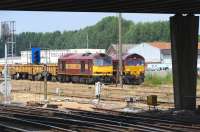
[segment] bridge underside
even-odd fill
[[[3,10],[15,10],[36,11],[65,11],[86,12],[119,12],[140,13],[168,13],[172,14],[181,13],[193,13],[197,14],[200,13],[200,2],[197,0],[190,0],[186,1],[180,0],[22,0],[1,0],[0,3],[0,9]]]
[[[177,109],[187,109],[194,110],[196,106],[196,85],[197,63],[197,53],[198,33],[199,17],[192,16],[191,14],[200,14],[200,2],[196,0],[190,0],[186,1],[178,0],[23,0],[0,0],[0,10],[8,10],[31,11],[61,11],[84,12],[107,12],[146,13],[159,13],[178,14],[170,18],[171,39],[172,47],[173,75],[175,107]],[[183,16],[180,14],[189,14]]]

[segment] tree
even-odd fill
[[[28,50],[31,44],[33,47],[37,47],[53,49],[61,49],[82,48],[86,48],[86,44],[87,42],[86,37],[88,33],[89,41],[89,48],[102,48],[106,49],[111,45],[109,44],[118,43],[118,18],[113,16],[109,16],[104,18],[93,26],[88,26],[84,28],[79,30],[69,31],[60,32],[60,31],[40,33],[30,32],[24,32],[16,35],[17,51],[18,56],[22,50]],[[138,43],[142,42],[161,41],[170,41],[169,28],[169,21],[148,22],[140,23],[136,23],[123,19],[122,20],[122,43]],[[0,45],[0,56],[3,57],[4,55],[4,48]]]

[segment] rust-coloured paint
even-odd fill
[[[108,55],[100,53],[92,54],[88,53],[84,54],[75,53],[73,54],[67,54],[59,58],[58,63],[59,67],[58,68],[58,74],[75,75],[91,75],[91,77],[94,73],[93,72],[93,60],[96,59],[104,57],[109,57]],[[112,72],[112,71],[113,70],[109,71]],[[104,71],[100,72],[103,73],[103,72]]]

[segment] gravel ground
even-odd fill
[[[124,85],[123,89],[114,85],[105,85],[102,90],[101,99],[100,103],[96,104],[94,92],[95,93],[94,85],[77,84],[67,83],[52,82],[48,82],[48,100],[52,103],[60,104],[60,107],[64,108],[66,107],[70,108],[74,108],[90,110],[94,107],[106,108],[111,109],[119,110],[125,108],[127,105],[125,101],[124,101],[126,97],[130,96],[135,98],[137,100],[130,107],[135,107],[143,109],[148,109],[148,106],[146,104],[146,97],[149,95],[157,95],[159,104],[158,109],[166,109],[173,108],[173,90],[172,85],[153,86],[143,85]],[[43,81],[15,80],[12,80],[12,94],[11,96],[12,102],[16,102],[25,103],[28,101],[39,101],[37,102],[43,101]],[[200,96],[199,84],[198,82],[197,96]],[[200,100],[198,100],[197,104],[200,104]],[[59,94],[57,92],[59,88]]]
[[[94,85],[77,84],[67,83],[52,82],[48,82],[48,99],[52,103],[61,104],[61,108],[66,107],[82,109],[92,110],[92,107],[96,107],[112,109],[119,110],[125,108],[127,105],[125,101],[124,101],[126,97],[133,97],[137,100],[130,107],[135,107],[143,109],[149,109],[145,101],[147,96],[152,94],[158,96],[158,101],[160,102],[159,109],[167,109],[173,107],[173,93],[172,86],[166,85],[156,87],[141,85],[126,85],[122,88],[118,87],[115,85],[104,85],[101,96],[101,101],[97,104],[95,101],[95,97],[94,93],[95,93]],[[12,102],[20,102],[25,103],[28,101],[43,101],[43,81],[15,80],[12,80]],[[60,89],[60,93],[56,93],[56,89]]]

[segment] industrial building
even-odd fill
[[[142,55],[145,59],[146,63],[150,64],[153,63],[165,63],[169,64],[170,63],[171,65],[171,48],[170,43],[164,42],[153,42],[151,43],[144,43],[138,44],[132,48],[128,50],[128,53],[136,53]]]
[[[20,64],[21,62],[21,57],[19,56],[15,57],[8,57],[7,59],[7,63],[10,64]],[[5,64],[5,58],[0,58],[0,64]]]
[[[105,53],[105,49],[59,49],[55,50],[41,50],[41,63],[46,63],[48,64],[57,63],[58,59],[58,58],[67,53]],[[21,62],[22,64],[26,64],[31,63],[31,51],[21,51]]]
[[[171,49],[171,44],[168,42],[148,42],[146,43],[141,43],[134,46],[130,49],[129,48],[128,53],[136,53],[141,55],[145,58],[145,62],[148,64],[160,63],[165,64],[172,64]],[[198,44],[198,64],[200,64],[200,44]]]
[[[59,49],[55,50],[41,50],[41,63],[43,63],[52,64],[57,63],[59,57],[67,53],[105,53],[105,49]],[[15,57],[13,57],[13,61],[11,57],[8,58],[8,64],[30,64],[32,61],[31,55],[31,51],[29,50],[27,51],[21,51],[21,56]],[[0,64],[4,64],[5,63],[5,59],[4,58],[0,58]]]
[[[150,42],[152,43],[144,42],[146,43],[134,44],[123,44],[122,51],[123,54],[130,53],[136,53],[143,56],[145,58],[145,62],[148,64],[157,63],[164,63],[171,64],[171,48],[170,43],[166,42]],[[108,48],[107,53],[107,54],[112,55],[110,56],[117,54],[119,49],[117,44],[113,44]]]

